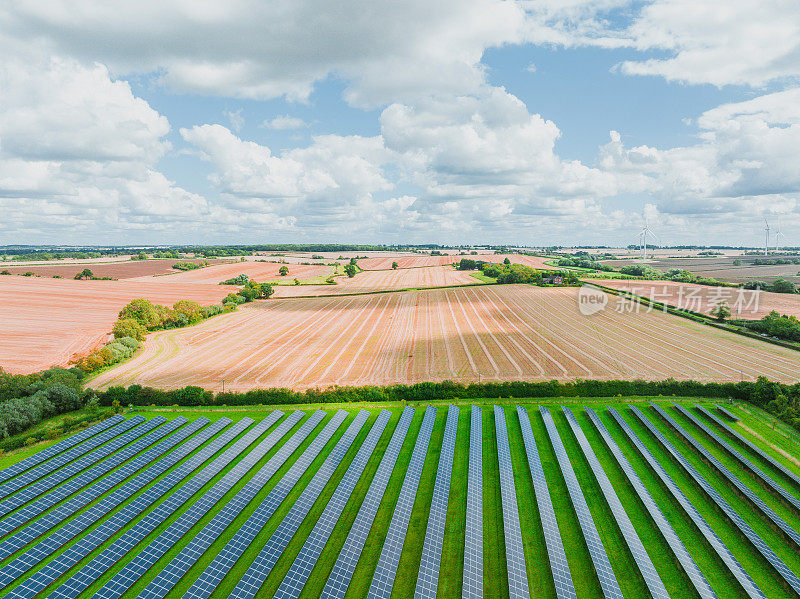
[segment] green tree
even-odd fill
[[[736,266],[741,266],[743,263],[741,259],[738,258],[733,261],[733,265]]]
[[[286,276],[289,274],[289,270],[287,266],[281,266],[278,272],[280,276]]]
[[[350,278],[354,277],[357,271],[355,266],[352,262],[344,266],[344,270],[348,277]]]
[[[768,290],[778,293],[796,293],[796,288],[794,284],[784,279],[780,278],[774,281]]]
[[[135,259],[140,260],[147,260],[148,256],[147,255],[144,251],[140,251],[136,256]]]
[[[393,260],[391,267],[394,270],[396,270],[399,266],[398,262],[394,261]]]
[[[508,265],[512,264],[511,263],[510,259],[507,257],[503,259],[503,264]]]
[[[147,334],[147,329],[138,321],[132,318],[122,318],[117,321],[114,326],[112,331],[116,339],[128,337],[141,341],[144,340]]]
[[[721,301],[714,306],[711,311],[711,315],[715,317],[718,321],[722,322],[731,315],[731,311],[729,306],[726,301]]]
[[[87,268],[80,272],[81,273],[76,274],[74,278],[77,280],[88,279],[90,280],[94,278],[94,274],[93,273],[90,269]]]

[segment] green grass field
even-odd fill
[[[521,430],[514,406],[520,403],[528,412],[578,597],[599,598],[603,595],[550,439],[538,410],[540,405],[548,405],[625,598],[650,598],[641,574],[561,407],[570,406],[671,596],[692,597],[698,596],[667,544],[585,411],[586,406],[595,410],[720,598],[747,597],[733,576],[606,410],[613,404],[768,597],[792,596],[792,591],[716,505],[711,502],[625,405],[636,403],[647,417],[713,486],[794,572],[800,572],[800,554],[768,520],[646,404],[655,400],[683,427],[789,524],[800,531],[800,514],[763,486],[757,478],[669,405],[677,401],[691,410],[693,400],[681,398],[612,398],[532,400],[488,399],[471,402],[455,402],[460,409],[438,588],[440,597],[460,597],[462,584],[471,404],[482,405],[483,471],[484,597],[508,597],[504,529],[497,456],[494,404],[504,406],[510,445],[527,572],[532,597],[556,597],[541,523]],[[360,408],[370,411],[368,420],[270,574],[258,597],[272,597],[294,560],[382,409],[390,410],[391,417],[300,596],[317,597],[321,593],[395,429],[404,406],[392,403],[385,405],[308,405],[279,407],[286,415],[298,408],[305,416],[174,546],[147,573],[127,590],[123,597],[136,597],[283,445],[315,409],[326,411],[324,419],[172,590],[169,597],[181,597],[292,466],[338,409],[346,409],[348,417],[296,484],[239,561],[234,566],[211,597],[226,598],[321,466]],[[441,402],[439,407],[402,553],[392,597],[413,596],[444,433],[447,403]],[[425,413],[421,404],[416,411],[348,590],[348,599],[366,596]],[[800,444],[794,431],[752,406],[725,406],[742,418],[732,427],[794,473],[800,474]],[[266,405],[241,408],[142,408],[125,414],[145,417],[263,419],[272,409]],[[719,429],[696,410],[691,412],[794,495],[800,496],[799,486],[733,437]],[[254,446],[255,442],[146,538],[143,547],[186,512],[193,502],[220,480]],[[48,594],[143,518],[139,516],[41,593]],[[91,597],[139,552],[137,548],[113,566],[80,596]],[[56,442],[58,438],[0,456],[1,469]],[[54,560],[79,537],[0,591],[4,597],[26,579]],[[94,529],[186,461],[187,457],[89,529]]]

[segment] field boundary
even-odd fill
[[[660,309],[667,313],[701,323],[711,327],[730,332],[796,351],[800,351],[800,344],[794,343],[757,334],[737,326],[718,322],[704,314],[692,311],[679,309],[669,304],[652,300],[646,297],[630,292],[608,287],[592,282],[587,284],[596,287],[609,294],[623,297],[636,298],[644,304]]]

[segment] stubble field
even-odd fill
[[[99,375],[91,384],[99,388],[136,383],[161,388],[177,388],[192,384],[215,390],[242,390],[260,387],[289,387],[296,388],[451,380],[457,381],[586,379],[690,379],[712,381],[752,379],[762,375],[777,381],[795,382],[800,371],[795,352],[659,312],[623,313],[610,309],[586,318],[577,311],[577,289],[512,285],[472,287],[333,298],[271,300],[248,306],[190,328],[150,334],[141,353],[128,362]]]
[[[759,319],[774,310],[781,314],[800,316],[800,295],[753,291],[734,288],[687,284],[669,281],[619,280],[586,280],[608,287],[628,291],[637,295],[683,309],[710,314],[713,307],[720,301],[726,301],[731,308],[733,318],[752,319]]]
[[[133,299],[144,298],[168,306],[181,299],[193,300],[205,305],[217,303],[235,288],[216,285],[183,285],[174,287],[153,283],[122,281],[82,281],[5,276],[0,278],[0,365],[4,370],[14,373],[30,373],[57,365],[65,366],[75,354],[85,354],[105,341],[121,309]]]

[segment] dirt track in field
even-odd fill
[[[162,388],[196,385],[214,389],[244,390],[260,387],[289,387],[298,388],[450,380],[465,381],[536,380],[585,378],[740,380],[764,375],[773,380],[797,382],[800,366],[797,352],[658,312],[625,314],[610,309],[588,318],[577,311],[577,289],[516,285],[473,287],[336,298],[270,300],[257,303],[190,328],[151,334],[142,353],[132,360],[97,377],[91,385],[98,388],[136,383]]]
[[[324,296],[359,293],[369,293],[390,290],[474,284],[481,283],[467,271],[459,271],[449,266],[441,267],[414,268],[391,270],[366,271],[356,274],[354,278],[342,277],[336,277],[337,285],[325,285],[275,286],[275,297]]]
[[[82,281],[5,276],[0,276],[0,367],[9,372],[26,373],[42,370],[54,365],[66,365],[75,354],[84,354],[105,341],[122,307],[135,298],[145,298],[160,304],[170,305],[181,299],[193,300],[205,305],[217,303],[234,288],[216,285],[183,285],[172,287],[159,284],[123,281]]]
[[[186,283],[199,284],[216,284],[235,277],[241,274],[246,274],[251,278],[260,282],[285,279],[290,281],[295,278],[303,280],[331,274],[333,273],[333,267],[316,265],[305,265],[273,263],[269,262],[241,261],[236,263],[221,264],[191,271],[186,271],[159,277],[141,277],[130,280],[141,281],[149,281],[170,284]],[[284,277],[280,276],[278,270],[285,265],[289,270],[289,274]]]
[[[671,281],[597,280],[598,284],[613,288],[626,290],[644,297],[679,308],[709,314],[714,306],[721,301],[727,302],[731,309],[733,318],[752,319],[759,319],[774,310],[782,314],[800,316],[800,295],[750,291],[743,289],[686,284]]]

